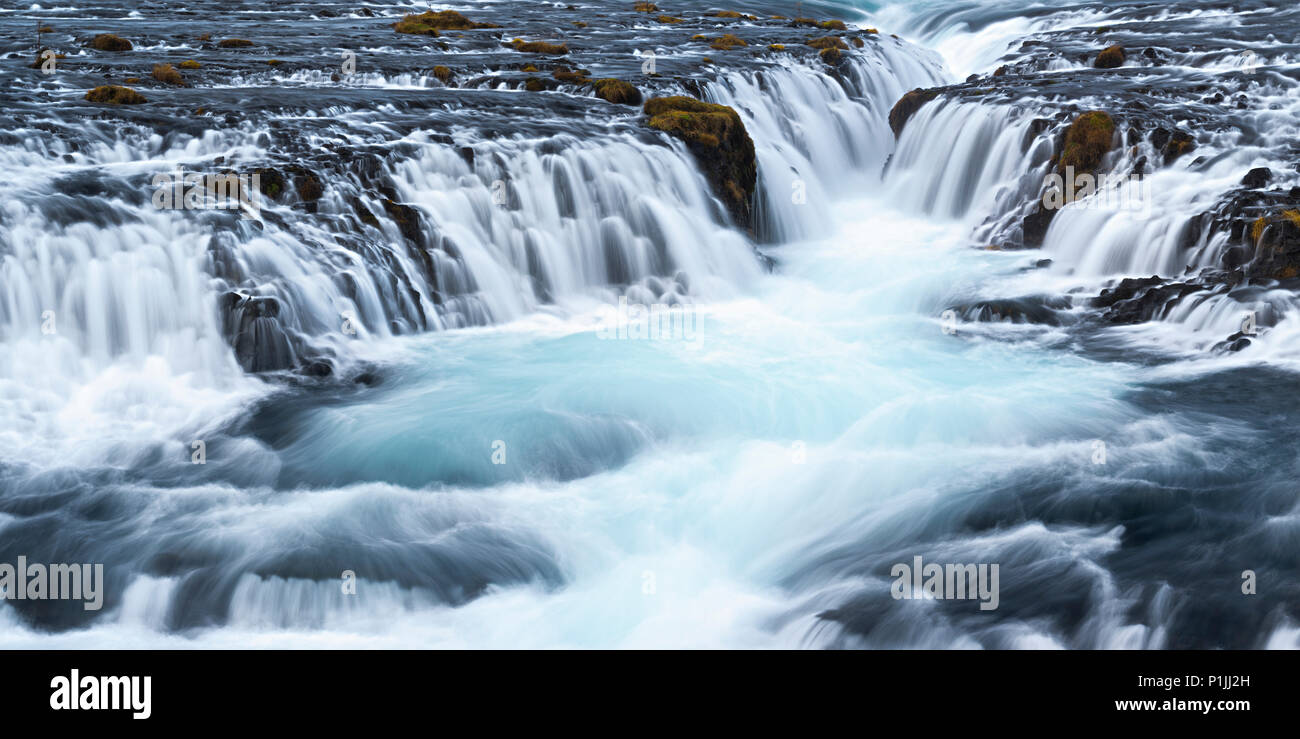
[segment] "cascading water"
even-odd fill
[[[1192,131],[1176,100],[1153,102],[1155,124],[1122,110],[1105,169],[1127,175],[1147,159],[1140,189],[1150,217],[1075,201],[1056,213],[1035,250],[1020,250],[1074,114],[1146,94],[1090,88],[1073,47],[1009,46],[1135,18],[1176,28],[1222,15],[1087,3],[1069,11],[887,6],[845,36],[842,63],[803,42],[835,31],[766,19],[784,9],[753,2],[754,19],[724,20],[694,9],[677,25],[620,7],[597,20],[580,9],[507,3],[459,8],[503,28],[404,38],[391,27],[410,7],[312,16],[317,36],[199,0],[195,12],[267,47],[240,53],[184,36],[162,8],[106,19],[150,54],[202,60],[186,88],[144,87],[149,104],[97,110],[81,99],[88,86],[138,73],[134,58],[85,52],[68,33],[69,69],[47,78],[15,61],[1,72],[15,93],[0,152],[13,184],[0,219],[0,559],[106,563],[105,609],[95,614],[52,601],[0,602],[0,646],[872,647],[1296,647],[1295,513],[1288,397],[1295,293],[1275,280],[1191,293],[1143,324],[1106,326],[1090,302],[1122,277],[1171,278],[1222,264],[1241,242],[1205,224],[1247,168],[1271,166],[1280,182],[1295,101],[1285,42],[1266,53],[1268,70],[1241,72],[1224,53],[1206,58],[1250,100],[1238,115],[1251,126],[1197,131],[1195,153],[1167,162],[1154,126]],[[594,79],[632,78],[645,96],[687,94],[735,109],[755,147],[754,223],[737,223],[711,179],[707,152],[648,126],[639,108],[593,97]],[[921,554],[933,561],[1001,564],[999,604],[891,598],[891,566]],[[153,176],[176,171],[261,173],[260,215],[154,208]],[[692,332],[652,339],[607,330],[613,307],[657,304],[687,313]],[[1212,352],[1252,308],[1268,332],[1232,355]],[[894,134],[890,112],[907,91],[944,86]],[[569,48],[561,59],[521,52],[511,38],[551,38],[562,25]],[[0,28],[74,24],[36,7],[0,19]],[[1171,74],[1201,85],[1195,51],[1162,51]],[[1246,567],[1282,583],[1250,600],[1234,589]],[[358,52],[355,74],[335,72],[342,50]],[[1169,337],[1188,325],[1204,332],[1192,344]],[[709,45],[721,33],[737,33],[748,45]]]

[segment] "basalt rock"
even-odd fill
[[[754,145],[738,113],[728,106],[709,103],[683,96],[652,98],[646,102],[643,109],[648,118],[647,125],[683,141],[700,164],[713,190],[720,197],[737,225],[753,230],[752,198],[756,182],[757,171]]]

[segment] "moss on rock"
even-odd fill
[[[848,50],[848,45],[842,38],[831,36],[810,39],[805,44],[813,48],[821,50],[832,48],[844,50]]]
[[[178,66],[183,69],[189,70],[198,69],[202,66],[200,63],[194,60],[186,60],[181,62],[180,62]]]
[[[1113,45],[1099,52],[1094,63],[1094,68],[1107,69],[1117,68],[1123,65],[1125,61],[1125,55],[1123,47],[1119,45]]]
[[[617,104],[638,105],[642,102],[643,96],[636,87],[625,81],[613,78],[597,79],[593,84],[596,95],[609,102]]]
[[[728,50],[739,47],[747,47],[748,43],[733,34],[725,34],[711,41],[710,47],[717,50]]]
[[[186,85],[182,76],[171,64],[158,64],[153,66],[151,75],[155,79],[166,84],[181,86]]]
[[[1063,173],[1071,166],[1076,174],[1095,172],[1101,164],[1104,157],[1111,149],[1115,124],[1111,116],[1103,111],[1090,111],[1079,115],[1065,131],[1058,170]]]
[[[754,146],[738,113],[728,106],[709,103],[685,96],[651,98],[643,106],[650,127],[682,140],[699,162],[713,190],[722,200],[737,223],[747,228],[753,228],[753,217],[751,203],[757,172]]]
[[[515,50],[524,53],[533,53],[551,55],[565,55],[569,52],[566,44],[553,44],[546,42],[535,41],[529,42],[519,38],[515,38],[508,45]]]
[[[116,105],[123,104],[141,104],[146,102],[145,97],[131,88],[114,85],[105,85],[93,89],[87,92],[85,99],[91,102],[112,104]]]
[[[438,36],[442,30],[465,30],[489,28],[499,28],[496,24],[472,21],[463,15],[452,10],[430,11],[419,14],[408,14],[392,25],[396,32],[405,34]]]
[[[917,88],[903,95],[895,104],[889,114],[889,122],[891,129],[896,137],[900,136],[904,126],[909,118],[924,105],[934,99],[939,91],[932,89],[923,89]]]
[[[88,44],[91,48],[102,51],[128,51],[133,49],[132,43],[128,40],[111,33],[106,33],[95,36]]]
[[[251,41],[245,39],[233,38],[228,38],[217,43],[218,48],[241,48],[250,47],[254,45]]]

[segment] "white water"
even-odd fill
[[[971,250],[975,221],[1023,188],[1025,119],[978,105],[928,106],[908,127],[882,184],[876,177],[895,144],[885,122],[891,95],[941,79],[924,55],[905,74],[860,78],[866,104],[850,100],[821,74],[781,69],[767,74],[767,91],[741,76],[713,85],[709,94],[742,110],[758,145],[769,225],[788,243],[773,250],[782,268],[763,276],[745,238],[724,226],[684,151],[612,137],[539,156],[528,142],[473,142],[480,159],[498,153],[508,164],[472,174],[452,148],[411,137],[419,153],[391,169],[402,200],[422,209],[463,256],[465,296],[500,324],[405,337],[389,329],[381,280],[357,261],[358,299],[345,298],[327,266],[288,231],[246,237],[234,247],[241,269],[284,302],[298,331],[331,333],[341,310],[359,311],[365,331],[355,343],[328,333],[321,340],[385,367],[385,383],[344,404],[309,408],[294,419],[304,433],[278,450],[252,438],[212,453],[211,465],[244,467],[241,484],[126,485],[120,494],[145,511],[117,552],[134,572],[119,605],[90,628],[42,635],[28,630],[0,605],[0,646],[558,647],[1012,646],[1159,647],[1172,595],[1161,596],[1146,614],[1125,615],[1138,594],[1121,590],[1099,560],[1120,547],[1121,527],[1024,525],[965,537],[940,535],[1003,487],[1029,478],[1063,479],[1082,489],[1159,464],[1175,467],[1214,455],[1215,442],[1186,417],[1150,417],[1122,399],[1143,374],[1122,362],[1102,364],[1048,348],[1059,332],[1044,327],[963,325],[951,336],[937,320],[943,308],[1016,280],[1060,279],[1018,273],[1031,256]],[[149,441],[166,443],[168,472],[186,471],[186,441],[266,391],[221,351],[216,286],[204,279],[205,239],[168,239],[184,219],[133,212],[150,225],[137,242],[103,242],[103,233],[60,234],[29,214],[17,220],[36,233],[34,255],[7,257],[5,347],[16,347],[5,377],[16,459],[41,468],[112,463]],[[915,602],[889,631],[871,639],[846,638],[816,615],[861,590],[887,590],[888,580],[854,571],[843,554],[864,541],[874,553],[921,545],[956,562],[979,558],[1070,574],[1096,598],[1072,635],[1024,620],[975,636],[929,603]],[[616,291],[605,287],[613,252],[626,262],[636,299],[690,298],[703,310],[703,331],[695,342],[601,341],[592,327]],[[224,627],[167,632],[169,612],[186,604],[177,579],[138,573],[140,563],[181,540],[190,552],[215,553],[233,584]],[[50,301],[90,301],[125,337],[115,343],[87,328],[47,337],[31,324]],[[343,596],[334,578],[251,574],[296,547],[337,552],[320,570],[355,568],[359,595]],[[403,584],[393,570],[427,576],[430,552],[452,575],[481,568],[500,581],[466,602],[454,583]],[[111,291],[114,254],[126,252],[160,277],[137,292]],[[433,289],[398,249],[395,266],[430,303]],[[519,208],[505,211],[491,200],[496,179],[511,183]],[[1107,438],[1114,465],[1099,471],[1088,461],[1096,438]],[[133,429],[99,428],[78,414],[86,408]],[[442,318],[446,327],[477,322],[466,304]],[[44,281],[42,263],[61,258],[76,267]],[[790,201],[791,172],[808,185],[808,203]],[[507,442],[507,464],[490,464],[495,439]],[[329,192],[321,208],[342,213],[341,193]],[[1065,241],[1051,239],[1064,264],[1073,252]],[[48,408],[29,399],[46,382]],[[157,311],[174,299],[186,310]]]

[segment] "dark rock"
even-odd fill
[[[906,123],[919,109],[938,95],[938,89],[923,89],[917,88],[903,95],[895,104],[889,114],[889,124],[896,138],[901,135],[901,131]]]
[[[1268,184],[1272,178],[1272,174],[1270,169],[1266,167],[1261,167],[1250,170],[1241,181],[1244,186],[1252,188],[1259,188]]]

